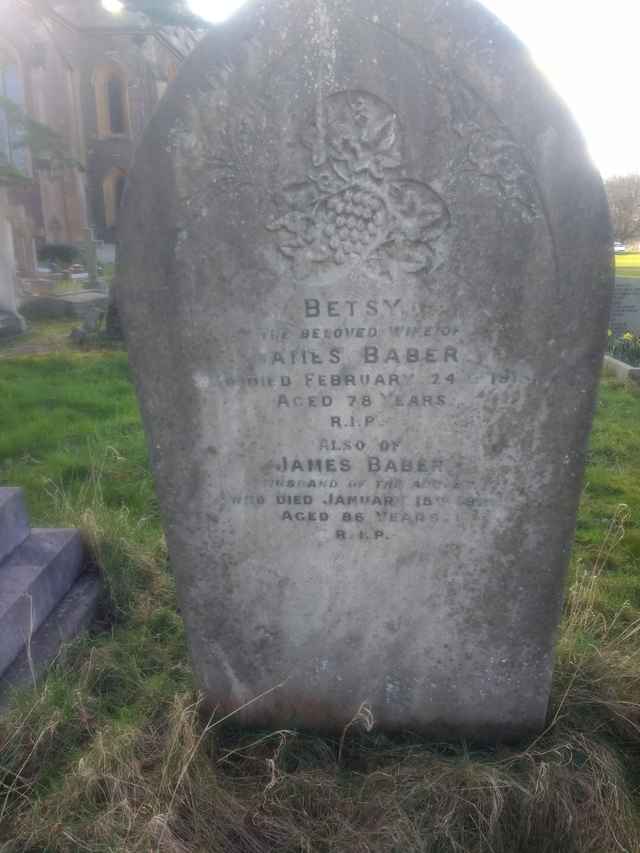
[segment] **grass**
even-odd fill
[[[640,278],[640,253],[628,253],[630,254],[616,255],[615,259],[616,271],[616,275],[620,277]]]
[[[46,354],[53,352],[69,352],[73,350],[69,340],[69,336],[72,330],[80,325],[80,321],[76,319],[71,320],[49,320],[30,321],[25,334],[0,342],[0,359],[17,355],[41,353]]]
[[[3,429],[0,434],[0,479],[5,482],[15,482],[24,486],[33,515],[42,522],[52,523],[60,509],[51,496],[56,491],[72,500],[76,499],[96,475],[101,478],[106,511],[125,509],[139,519],[147,516],[155,501],[147,466],[146,449],[129,377],[126,354],[122,352],[91,354],[69,352],[9,360],[0,363],[0,393]]]
[[[111,345],[95,336],[87,340],[80,346],[70,341],[70,332],[83,326],[81,318],[57,320],[30,320],[25,334],[6,340],[0,341],[0,360],[26,355],[77,354],[81,352],[86,353],[90,350],[121,349],[121,345],[115,340]]]
[[[203,716],[188,665],[185,640],[124,353],[60,353],[0,360],[0,480],[24,486],[35,523],[80,525],[104,572],[107,590],[96,632],[71,644],[38,690],[21,693],[0,722],[0,853],[120,853],[158,851],[165,853],[516,853],[640,853],[640,467],[640,400],[610,381],[603,385],[592,439],[547,730],[538,738],[517,748],[480,749],[468,744],[437,744],[411,733],[393,738],[366,729],[366,714],[335,740],[297,732],[242,732]]]
[[[69,293],[77,293],[82,292],[87,281],[86,279],[79,279],[65,278],[56,282],[53,288],[53,293],[56,295],[61,295]]]

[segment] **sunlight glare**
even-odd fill
[[[120,14],[124,8],[124,4],[119,0],[102,0],[102,5],[105,10],[113,14]]]
[[[227,19],[245,3],[245,0],[189,0],[189,6],[191,11],[203,19],[211,23],[220,23]]]

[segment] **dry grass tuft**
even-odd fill
[[[13,777],[17,785],[5,794],[4,851],[161,851],[165,853],[237,853],[360,851],[368,853],[605,853],[640,851],[640,836],[630,772],[632,753],[639,751],[638,706],[585,691],[586,671],[583,678],[572,677],[549,731],[524,750],[470,751],[463,746],[430,744],[417,738],[391,739],[358,731],[345,737],[339,762],[339,743],[292,732],[279,732],[249,736],[203,720],[193,694],[179,695],[158,719],[142,726],[113,723],[89,732],[83,748],[70,757],[63,777],[42,796],[37,796],[39,765],[60,733],[60,721],[54,716],[35,739],[24,739],[28,724],[22,727],[24,759]],[[601,676],[596,687],[609,689]],[[15,728],[14,747],[21,733]]]
[[[129,560],[139,574],[115,579],[112,591],[128,618],[111,626],[111,636],[73,647],[50,675],[40,692],[25,694],[0,722],[0,853],[276,853],[640,853],[639,783],[640,779],[640,623],[606,616],[598,609],[599,583],[610,553],[623,536],[629,513],[621,506],[591,564],[580,566],[567,602],[548,729],[523,748],[475,749],[466,744],[437,744],[415,736],[389,737],[376,733],[370,707],[365,702],[337,740],[288,731],[248,733],[229,728],[234,721],[203,717],[200,701],[191,686],[161,540],[130,549],[131,529],[126,515],[102,514],[99,497],[93,494],[86,529],[105,562]]]

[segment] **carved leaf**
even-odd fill
[[[341,164],[337,161],[332,162],[332,167],[336,174],[344,183],[348,182],[350,177],[348,169]]]
[[[384,169],[388,169],[395,168],[401,165],[402,161],[401,155],[397,152],[390,152],[378,156],[377,160],[380,166]]]
[[[397,138],[397,124],[395,115],[391,115],[384,120],[378,127],[374,128],[371,135],[370,144],[371,148],[376,151],[390,151],[393,147]]]
[[[312,183],[308,182],[301,182],[303,183],[291,184],[282,189],[282,196],[286,205],[290,208],[296,210],[303,210],[313,204],[317,198],[317,193]]]

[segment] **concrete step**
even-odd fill
[[[2,487],[0,491],[0,563],[19,545],[28,537],[30,531],[29,520],[23,493],[21,489]]]
[[[29,649],[24,648],[0,678],[0,711],[5,710],[9,703],[13,689],[33,685],[35,679],[40,676],[59,654],[63,645],[88,628],[95,615],[102,587],[99,576],[92,573],[84,573],[76,581],[66,595],[33,636]]]
[[[30,640],[40,626],[69,590],[83,569],[83,549],[79,530],[36,530],[32,531],[31,535],[8,556],[0,566],[0,675],[4,672]]]

